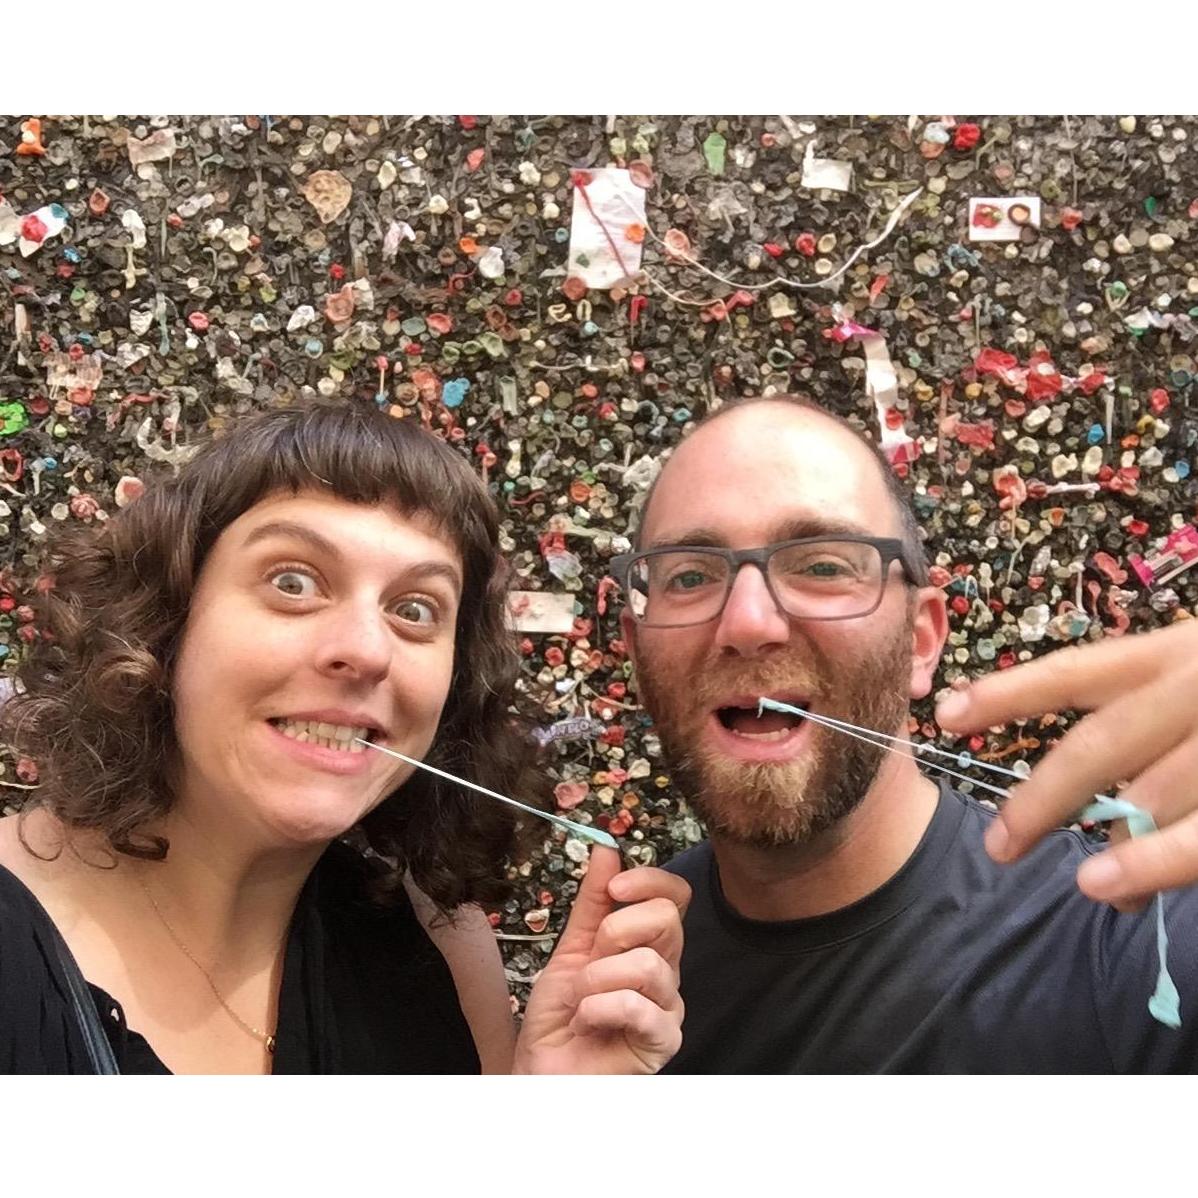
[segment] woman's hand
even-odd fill
[[[678,990],[683,915],[690,900],[690,888],[683,879],[656,868],[638,868],[621,873],[619,853],[599,845],[592,850],[588,871],[556,950],[532,990],[517,1045],[514,1073],[632,1074],[655,1073],[674,1055],[681,1043],[683,1007]]]

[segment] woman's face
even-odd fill
[[[223,531],[204,564],[193,598],[174,675],[175,727],[180,753],[177,794],[179,814],[265,847],[314,846],[342,834],[411,774],[412,768],[353,742],[359,736],[422,759],[434,739],[450,683],[463,572],[459,554],[422,516],[404,517],[388,506],[363,507],[316,490],[274,495],[258,503]]]

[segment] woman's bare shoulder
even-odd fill
[[[64,908],[73,903],[80,878],[89,868],[82,855],[88,850],[77,840],[69,843],[59,822],[46,812],[36,810],[0,817],[0,864],[22,882],[52,915],[65,913]]]
[[[48,863],[43,859],[44,829],[41,813],[34,812],[23,815],[13,814],[0,817],[0,864],[28,885],[33,877],[42,873]]]

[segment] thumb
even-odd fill
[[[588,868],[566,925],[558,942],[557,951],[565,953],[583,953],[589,956],[600,924],[614,909],[615,903],[608,893],[609,882],[621,871],[622,863],[618,850],[596,844],[591,851]]]

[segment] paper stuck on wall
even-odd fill
[[[101,383],[103,375],[103,364],[99,353],[87,354],[73,358],[69,352],[55,351],[44,355],[43,362],[47,372],[47,386],[52,392],[62,389],[88,388],[94,391]]]
[[[852,164],[846,161],[814,157],[815,142],[813,138],[807,145],[802,165],[801,186],[808,189],[820,189],[845,192],[851,190]]]
[[[1011,241],[1018,240],[1024,227],[1039,229],[1041,216],[1041,199],[1037,196],[1016,196],[1012,197],[972,197],[969,201],[969,240],[974,241]]]
[[[572,593],[534,592],[517,591],[510,593],[508,607],[508,626],[518,632],[557,633],[571,632],[573,628],[575,599]]]
[[[877,333],[861,337],[861,344],[866,360],[866,390],[874,402],[879,425],[880,447],[892,465],[912,461],[919,456],[919,445],[907,434],[901,422],[897,427],[891,427],[887,419],[889,411],[894,408],[898,397],[898,385],[897,376],[883,337]]]
[[[568,275],[578,277],[591,289],[607,289],[640,271],[646,221],[645,190],[633,182],[629,171],[617,167],[575,171],[569,248]]]

